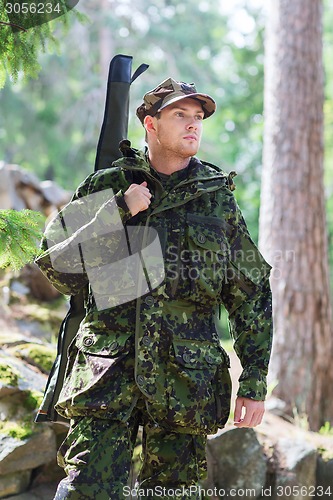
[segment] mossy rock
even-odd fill
[[[24,343],[8,349],[12,354],[21,359],[36,367],[44,373],[48,374],[50,371],[55,359],[56,355],[56,350],[55,346],[39,344],[35,343]]]
[[[29,437],[38,430],[34,421],[34,416],[43,399],[43,394],[38,391],[32,391],[29,390],[25,391],[21,391],[10,397],[10,403],[3,409],[4,417],[0,424],[0,433],[21,440],[25,439]]]
[[[0,433],[17,439],[22,440],[29,438],[33,433],[33,426],[26,422],[3,421],[5,422],[0,422]]]
[[[0,360],[0,384],[4,386],[5,386],[17,387],[18,386],[19,376],[20,376],[17,370],[16,370],[12,367],[3,361]]]
[[[42,393],[38,391],[25,391],[24,394],[24,399],[22,403],[23,407],[30,412],[31,412],[37,409],[41,405],[43,397],[43,393]]]

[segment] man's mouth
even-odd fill
[[[185,136],[184,139],[189,140],[193,140],[197,141],[197,137],[194,135],[187,135],[189,136]]]

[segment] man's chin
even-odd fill
[[[199,146],[197,142],[192,143],[194,144],[190,144],[184,147],[183,150],[184,153],[186,157],[188,157],[196,155],[199,149]]]

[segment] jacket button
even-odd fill
[[[205,356],[206,361],[210,364],[211,364],[215,361],[214,360],[212,356],[208,354],[208,355]]]
[[[220,245],[222,251],[223,250],[225,252],[226,252],[228,247],[227,246],[225,242],[223,240]]]
[[[83,344],[88,347],[92,345],[94,342],[94,340],[92,336],[87,336],[89,337],[85,337],[83,341]]]
[[[154,298],[151,296],[147,296],[145,299],[145,301],[146,305],[151,306],[154,304]]]
[[[117,349],[119,347],[119,343],[117,341],[113,341],[110,345],[110,350],[112,350],[112,351]]]
[[[204,244],[206,240],[206,236],[204,234],[200,233],[199,233],[197,237],[198,242],[202,244],[203,242]]]
[[[183,358],[184,362],[188,363],[191,362],[191,358],[190,354],[186,353],[184,355],[183,353]]]
[[[145,382],[145,379],[143,375],[138,375],[137,378],[137,382],[139,386],[143,386]]]
[[[150,346],[151,342],[151,340],[148,336],[144,336],[142,340],[143,345],[147,347]]]

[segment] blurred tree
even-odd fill
[[[265,106],[264,162],[261,196],[260,223],[260,245],[273,265],[272,286],[274,301],[274,316],[275,332],[273,354],[271,365],[271,376],[279,382],[273,393],[287,403],[289,411],[307,417],[312,430],[317,430],[327,421],[333,422],[333,401],[331,395],[333,380],[332,356],[333,352],[332,318],[328,274],[328,256],[323,177],[323,100],[322,25],[322,0],[271,0],[269,7],[269,16],[267,28]]]
[[[333,3],[329,0],[324,0],[324,27],[323,50],[325,73],[325,92],[324,115],[324,120],[325,124],[324,131],[325,159],[325,190],[326,194],[327,216],[328,242],[330,269],[330,277],[331,289],[333,289],[333,142],[332,138],[333,132],[333,62],[332,58],[333,44],[333,33],[332,29],[333,23]]]

